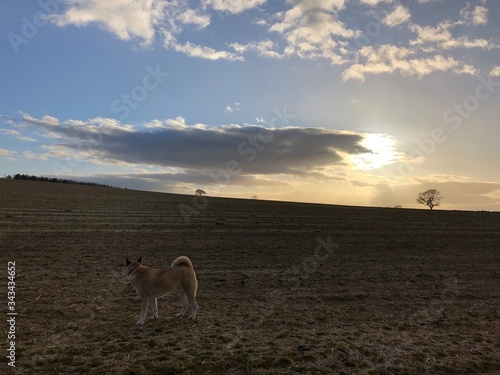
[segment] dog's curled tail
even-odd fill
[[[193,269],[193,265],[190,259],[186,256],[180,256],[174,260],[171,266],[172,267],[176,266],[180,266],[184,265],[189,267],[189,268]]]

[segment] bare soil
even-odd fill
[[[0,258],[4,274],[1,278],[2,311],[7,312],[7,261],[16,262],[16,368],[11,373],[137,374],[500,374],[500,213],[370,208],[186,196],[110,188],[2,179],[0,183]],[[194,263],[199,282],[198,302],[200,309],[195,322],[174,317],[181,307],[176,294],[159,299],[160,319],[137,326],[141,302],[122,276],[126,257],[141,257],[145,265],[166,267],[179,255],[188,255]],[[0,372],[10,370],[3,354]]]

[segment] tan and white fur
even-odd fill
[[[188,257],[184,256],[177,257],[170,267],[163,269],[150,267],[143,265],[140,258],[136,261],[130,261],[127,257],[125,271],[127,279],[136,290],[139,296],[142,300],[140,318],[137,324],[144,324],[149,304],[151,305],[153,315],[150,318],[154,320],[158,319],[158,314],[157,299],[170,293],[175,291],[179,292],[182,308],[178,316],[182,317],[188,309],[190,303],[192,308],[189,319],[195,319],[198,308],[195,298],[197,290],[197,281],[195,272],[192,263]]]

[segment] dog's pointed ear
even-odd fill
[[[137,260],[138,263],[142,263],[142,257],[139,257]]]
[[[126,266],[128,266],[131,262],[128,258],[127,256],[126,261]]]

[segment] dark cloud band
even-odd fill
[[[154,129],[138,130],[128,125],[121,125],[118,121],[110,119],[96,119],[86,122],[68,121],[63,125],[45,124],[44,121],[29,117],[23,121],[53,134],[59,134],[65,141],[57,146],[70,150],[74,154],[83,148],[88,156],[109,161],[179,168],[193,170],[225,170],[230,173],[250,175],[285,174],[304,176],[326,167],[343,162],[341,154],[356,154],[370,152],[359,144],[364,138],[361,134],[342,132],[317,128],[305,128],[291,127],[271,129],[253,125],[243,126],[232,125],[208,128],[197,126],[165,126]]]

